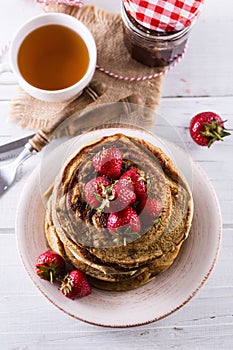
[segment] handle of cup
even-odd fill
[[[11,68],[10,64],[6,63],[2,63],[1,65],[0,63],[0,74],[7,73],[5,72],[9,72],[13,73],[13,72]]]
[[[8,63],[1,63],[0,66],[0,77],[6,73],[11,73],[11,74],[13,78],[10,79],[10,81],[6,81],[2,82],[1,80],[1,83],[6,84],[17,84],[17,80],[14,74],[10,64]]]

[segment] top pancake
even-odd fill
[[[67,161],[61,173],[56,179],[52,197],[52,217],[58,236],[66,247],[76,248],[78,254],[82,254],[90,263],[111,266],[122,269],[143,266],[158,258],[165,257],[169,253],[175,251],[187,237],[191,224],[193,209],[192,195],[187,184],[170,158],[159,148],[141,139],[126,136],[122,134],[117,134],[112,136],[107,136],[86,145]],[[133,167],[141,169],[150,180],[148,184],[148,198],[157,198],[163,203],[163,210],[160,220],[151,227],[144,228],[140,234],[140,238],[133,240],[125,245],[117,245],[108,231],[106,226],[108,213],[98,213],[86,203],[84,195],[84,186],[91,179],[97,176],[92,164],[93,155],[104,148],[119,148],[123,155],[123,171]]]

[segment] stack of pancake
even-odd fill
[[[173,263],[179,252],[182,244],[189,234],[193,212],[193,202],[191,193],[188,185],[170,158],[159,148],[141,139],[127,136],[120,134],[104,137],[86,145],[69,159],[56,179],[51,193],[48,199],[45,223],[45,232],[49,246],[75,267],[85,272],[88,276],[93,286],[106,290],[119,291],[126,291],[140,286],[152,280],[155,276],[164,271]],[[117,242],[109,232],[107,227],[108,213],[91,208],[85,200],[84,189],[85,185],[89,180],[98,175],[93,168],[92,160],[94,155],[104,149],[117,148],[123,153],[123,160],[122,173],[137,166],[148,178],[147,187],[147,198],[158,198],[163,207],[160,217],[150,226],[142,226],[140,234],[126,244]]]

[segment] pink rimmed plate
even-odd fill
[[[46,155],[30,177],[20,199],[16,219],[16,234],[19,253],[26,270],[34,283],[42,293],[46,297],[57,307],[68,314],[80,320],[96,325],[114,327],[125,327],[141,325],[156,321],[178,310],[190,300],[204,284],[211,272],[216,262],[221,240],[221,216],[219,206],[214,189],[203,170],[190,157],[186,152],[167,141],[146,132],[127,129],[103,129],[94,131],[68,141]],[[188,181],[192,190],[194,202],[194,216],[190,235],[184,243],[178,256],[174,263],[168,270],[146,285],[129,292],[112,292],[102,291],[94,288],[90,296],[73,301],[65,298],[55,286],[38,278],[34,271],[35,262],[38,255],[48,248],[44,234],[44,226],[45,204],[42,198],[42,193],[53,181],[67,157],[85,144],[102,136],[114,134],[120,132],[132,136],[140,137],[162,148],[175,162]]]

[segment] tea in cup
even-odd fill
[[[48,13],[33,18],[27,22],[18,30],[13,39],[10,48],[10,59],[12,69],[16,76],[19,83],[23,89],[35,98],[50,102],[54,102],[65,101],[79,95],[92,79],[96,65],[96,46],[92,35],[86,26],[75,18],[65,14],[57,13]]]

